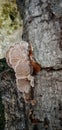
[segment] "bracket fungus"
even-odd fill
[[[23,98],[24,96],[25,101],[27,101],[31,100],[31,95],[30,97],[31,93],[31,88],[34,87],[34,76],[31,75],[38,73],[41,69],[41,67],[36,61],[33,54],[33,48],[30,42],[29,45],[27,42],[23,41],[21,41],[21,42],[14,45],[9,48],[6,53],[6,60],[9,66],[13,68],[15,72],[16,80],[17,87],[19,91],[23,93]]]
[[[32,87],[34,87],[34,78],[31,74],[31,67],[30,63],[29,50],[29,44],[27,42],[23,41],[21,41],[21,42],[14,45],[9,48],[6,53],[6,60],[9,66],[13,68],[15,72],[16,80],[17,87],[19,91],[23,93],[24,97],[26,98],[25,94],[26,95],[29,95],[31,88]]]

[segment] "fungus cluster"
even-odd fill
[[[16,80],[17,87],[19,91],[23,93],[23,95],[26,94],[24,95],[29,95],[31,88],[32,87],[34,87],[34,78],[31,74],[31,68],[29,54],[29,46],[27,42],[23,41],[20,41],[22,42],[18,44],[18,43],[12,46],[7,50],[6,55],[6,60],[9,66],[13,68],[15,72]]]

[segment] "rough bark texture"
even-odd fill
[[[31,120],[31,123],[28,122],[29,126],[29,129],[40,130],[40,129],[45,130],[45,129],[50,130],[61,130],[62,128],[62,1],[60,0],[59,1],[57,0],[35,0],[17,0],[18,7],[20,11],[22,15],[24,24],[23,39],[29,42],[30,40],[32,43],[32,44],[34,52],[34,56],[37,62],[41,64],[42,69],[39,73],[35,75],[35,84],[34,95],[34,99],[36,99],[37,103],[33,108]],[[31,127],[32,126],[34,127]]]
[[[0,90],[2,97],[2,101],[4,105],[5,119],[5,130],[25,130],[25,128],[28,129],[27,126],[25,112],[25,105],[22,94],[17,90],[15,79],[14,71],[11,69],[9,69],[5,71],[0,74]]]

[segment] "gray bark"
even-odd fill
[[[29,42],[30,40],[32,43],[32,45],[34,49],[34,56],[36,60],[41,66],[42,67],[41,71],[34,76],[35,78],[35,83],[34,94],[34,98],[37,102],[37,103],[33,108],[33,115],[37,121],[36,123],[33,123],[33,121],[29,119],[29,120],[28,124],[29,124],[29,129],[36,129],[41,130],[39,129],[46,130],[44,129],[51,130],[61,130],[62,128],[62,1],[60,0],[59,1],[57,0],[35,0],[17,0],[18,7],[22,15],[23,19],[24,28],[23,33],[23,39]],[[30,122],[30,125],[29,123]]]

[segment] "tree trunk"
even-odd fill
[[[32,43],[33,48],[34,58],[37,60],[35,61],[41,65],[41,71],[34,75],[35,81],[35,87],[33,93],[34,99],[36,100],[36,104],[33,108],[32,117],[31,116],[31,123],[30,120],[26,123],[29,124],[29,129],[34,130],[47,130],[61,130],[62,128],[62,2],[61,0],[57,1],[57,0],[35,0],[17,0],[18,7],[22,16],[23,20],[23,24],[24,28],[23,33],[23,39],[27,41]],[[32,119],[32,118],[33,117],[35,118]],[[30,121],[30,125],[29,123]]]

